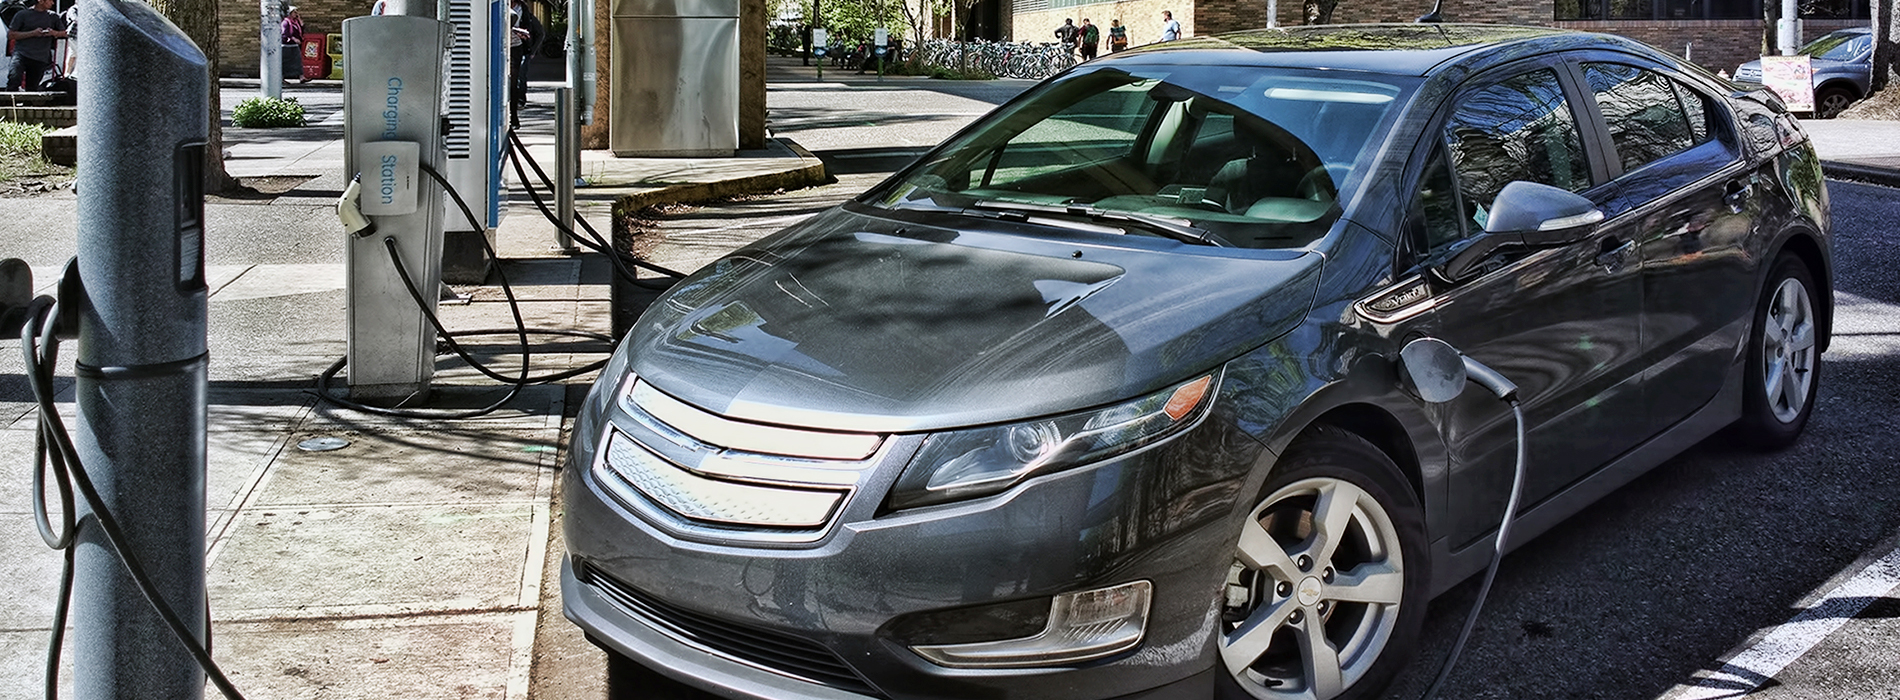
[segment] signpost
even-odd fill
[[[877,57],[878,63],[878,77],[881,82],[884,71],[884,60],[887,52],[888,38],[888,30],[884,27],[877,27],[874,31],[874,52]]]
[[[817,77],[821,82],[825,55],[828,53],[827,44],[828,38],[826,29],[815,26],[812,30],[813,44],[813,54],[819,58],[817,65]]]

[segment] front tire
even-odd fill
[[[1846,89],[1838,87],[1831,87],[1818,90],[1815,96],[1815,107],[1814,116],[1819,119],[1832,119],[1836,117],[1855,101],[1854,95]]]
[[[1817,313],[1816,289],[1810,272],[1800,259],[1785,254],[1777,258],[1759,299],[1750,336],[1745,376],[1743,416],[1736,426],[1738,435],[1758,448],[1772,450],[1786,447],[1799,438],[1812,412],[1818,390],[1820,326]]]
[[[1392,460],[1362,437],[1331,426],[1321,426],[1289,447],[1244,523],[1226,585],[1217,643],[1220,653],[1220,695],[1223,699],[1320,700],[1370,698],[1382,691],[1413,656],[1425,611],[1429,573],[1420,503]]]

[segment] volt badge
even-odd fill
[[[361,175],[363,186],[360,208],[363,214],[373,216],[392,216],[412,214],[418,209],[417,179],[420,174],[419,166],[420,148],[419,143],[404,141],[376,141],[362,144],[359,150],[358,171]]]

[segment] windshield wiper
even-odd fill
[[[1111,210],[1076,205],[1064,206],[1022,203],[992,200],[980,200],[971,204],[969,208],[992,211],[1051,214],[1082,218],[1093,221],[1109,221],[1132,224],[1149,231],[1159,233],[1173,239],[1192,244],[1219,246],[1219,242],[1209,236],[1206,230],[1195,226],[1181,218],[1134,212]]]

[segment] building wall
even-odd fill
[[[1554,0],[1532,0],[1528,2],[1511,2],[1463,0],[1446,0],[1441,12],[1445,20],[1451,22],[1531,25],[1548,26],[1554,16]],[[1334,23],[1412,22],[1433,9],[1434,0],[1400,0],[1396,2],[1374,2],[1367,0],[1340,0],[1333,13]],[[1281,14],[1283,23],[1298,24],[1300,16],[1300,3],[1294,2],[1290,12],[1282,0]]]
[[[1193,24],[1203,34],[1214,34],[1266,27],[1266,3],[1256,0],[1203,0],[1193,4]]]
[[[1189,0],[1119,0],[1016,14],[1013,21],[1014,32],[1010,39],[1014,41],[1055,42],[1054,31],[1063,24],[1063,19],[1073,19],[1079,27],[1082,18],[1087,18],[1101,29],[1100,52],[1108,53],[1108,28],[1112,19],[1120,19],[1127,28],[1130,47],[1159,41],[1162,24],[1161,11],[1172,10],[1175,19],[1181,23],[1184,36],[1196,35],[1195,1]]]
[[[219,29],[218,71],[221,76],[255,78],[259,73],[259,46],[261,26],[259,4],[256,0],[222,0],[218,3]],[[304,20],[306,37],[341,32],[341,22],[350,17],[367,15],[374,0],[292,0],[289,4],[297,6]]]

